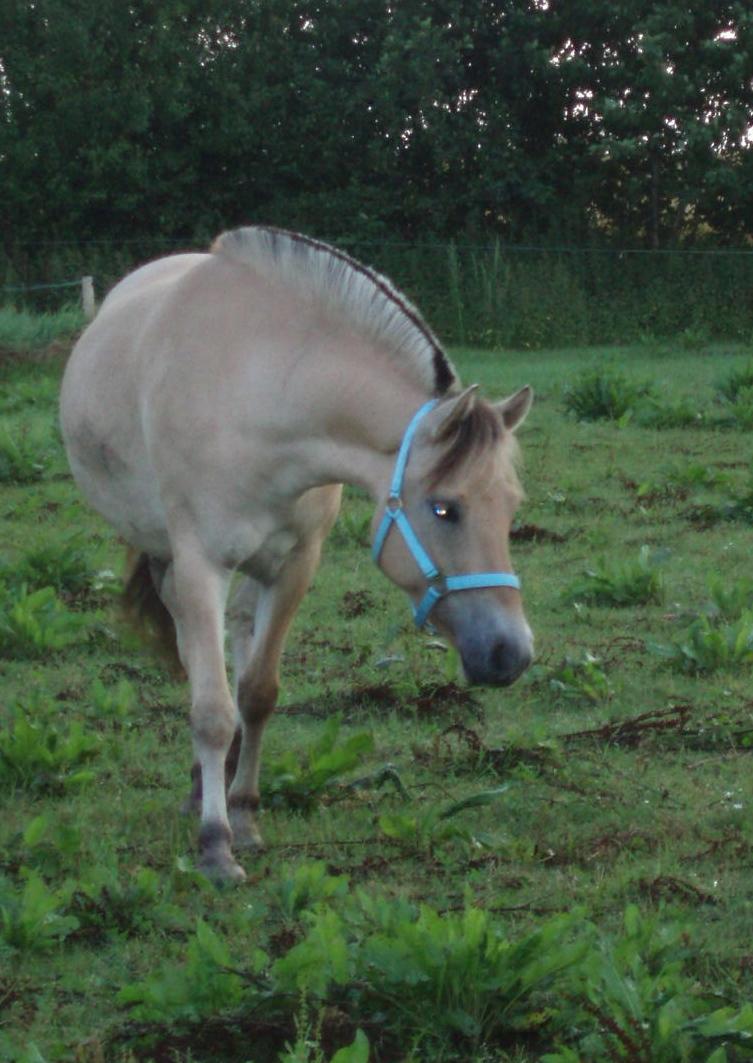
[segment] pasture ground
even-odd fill
[[[508,1027],[462,1019],[438,1040],[443,996],[408,1028],[399,1004],[359,1012],[363,986],[333,973],[337,1002],[312,979],[282,1019],[255,1021],[234,990],[192,1009],[175,1005],[179,976],[163,979],[163,1011],[130,1011],[121,990],[167,970],[190,971],[200,926],[206,954],[235,971],[272,965],[359,894],[425,905],[447,918],[477,907],[514,941],[564,912],[596,926],[600,941],[617,940],[637,910],[657,942],[666,926],[679,924],[683,993],[737,1009],[753,998],[753,705],[749,654],[707,674],[674,668],[654,647],[679,643],[696,615],[713,612],[713,581],[746,597],[753,535],[745,507],[724,504],[749,492],[753,449],[749,431],[703,426],[655,429],[624,421],[581,423],[563,413],[563,390],[587,370],[610,363],[632,380],[652,379],[662,399],[715,409],[715,383],[751,357],[741,345],[690,350],[644,347],[527,352],[453,351],[463,378],[495,397],[531,382],[537,402],[520,434],[526,495],[512,549],[537,647],[535,666],[510,690],[464,689],[454,659],[432,636],[412,631],[406,600],[372,566],[368,549],[369,501],[350,490],[315,583],[294,625],[284,658],[281,706],[266,735],[263,826],[268,852],[246,861],[247,885],[216,891],[192,871],[195,824],[179,814],[191,763],[185,692],[117,626],[113,611],[122,547],[80,499],[68,474],[55,423],[61,360],[6,359],[0,377],[5,446],[32,449],[38,468],[0,484],[4,602],[0,628],[0,801],[0,1059],[51,1060],[322,1061],[364,1029],[375,1059],[531,1060],[559,1050],[558,1059],[744,1059],[748,1048],[712,1039],[685,1055],[648,1045],[638,1022],[590,1005],[594,1029],[555,1023],[570,998],[550,986]],[[595,604],[575,588],[587,569],[635,562],[647,545],[665,586],[663,599],[623,606]],[[341,718],[335,750],[367,731],[359,764],[320,791],[302,767],[333,716]],[[57,573],[64,614],[27,598]],[[291,899],[308,873],[312,902]],[[9,617],[19,602],[39,623]],[[634,970],[636,1008],[648,1006]]]

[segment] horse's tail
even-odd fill
[[[152,646],[161,660],[174,672],[182,674],[184,670],[178,653],[177,634],[174,619],[161,598],[154,576],[154,564],[148,555],[128,546],[126,558],[122,604],[125,619],[143,640]]]

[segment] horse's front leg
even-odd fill
[[[254,816],[260,804],[259,779],[262,739],[266,724],[276,705],[279,688],[279,662],[288,630],[300,602],[309,586],[319,561],[321,545],[318,541],[307,545],[289,557],[274,584],[261,588],[249,581],[241,587],[228,617],[232,633],[237,681],[237,697],[242,733],[236,773],[230,788],[228,802],[233,835],[237,845],[258,849],[264,845]],[[247,606],[251,601],[255,602],[253,637],[249,638],[251,623]]]
[[[227,575],[207,561],[198,547],[184,545],[177,549],[160,592],[176,620],[179,653],[189,678],[191,689],[191,721],[195,760],[199,767],[201,780],[200,867],[209,877],[222,880],[242,880],[246,875],[232,856],[232,834],[227,811],[225,781],[225,764],[236,730],[237,713],[227,679],[224,657],[224,613],[227,590]]]

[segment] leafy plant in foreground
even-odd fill
[[[23,712],[18,712],[10,725],[0,730],[0,788],[18,787],[33,791],[56,791],[64,787],[88,782],[93,776],[83,766],[99,753],[101,742],[98,736],[85,733],[82,724],[76,721],[70,724],[65,733],[52,724],[31,722]]]
[[[479,846],[490,846],[493,842],[487,835],[451,821],[459,814],[469,809],[484,807],[494,804],[509,788],[509,783],[493,789],[481,791],[442,807],[432,805],[420,814],[400,813],[386,813],[379,817],[379,828],[385,836],[410,848],[432,853],[437,845],[454,840]]]
[[[735,429],[748,430],[753,426],[753,386],[749,385],[739,390],[733,399],[723,405],[721,414],[716,418],[716,422],[721,427],[726,427]]]
[[[345,1011],[352,1023],[377,1032],[379,1058],[395,1058],[394,1045],[410,1045],[415,1060],[466,1060],[532,1036],[560,1047],[545,1058],[554,1063],[609,1059],[631,1063],[685,1063],[725,1059],[722,1043],[746,1045],[753,1034],[753,1008],[747,1004],[737,1012],[700,993],[693,977],[685,970],[687,928],[660,923],[658,917],[644,918],[633,905],[625,911],[623,931],[612,938],[601,938],[579,910],[548,919],[530,932],[512,939],[503,925],[485,910],[467,905],[462,912],[440,913],[427,904],[417,908],[403,900],[360,890],[345,897],[336,892],[300,912],[308,926],[305,936],[274,961],[255,948],[246,971],[234,968],[226,943],[200,920],[183,964],[177,960],[119,992],[119,1000],[137,1020],[186,1027],[210,1018],[236,1026],[247,1016],[272,1018],[281,1035],[295,1022],[300,1034],[284,1060],[323,1060],[316,1033],[312,1038],[306,1015]]]
[[[195,934],[189,943],[184,962],[175,965],[169,964],[140,982],[128,984],[118,994],[118,1002],[128,1007],[134,1019],[150,1022],[194,1022],[213,1014],[237,1006],[244,996],[244,980],[232,966],[229,949],[226,944],[205,921],[198,919]],[[267,963],[267,957],[260,949],[250,957],[244,959],[260,969]]]
[[[3,427],[0,431],[0,483],[21,485],[34,483],[42,479],[49,463],[50,442],[46,436],[27,430],[12,433],[9,428]]]
[[[644,1063],[684,1063],[688,1061],[723,1063],[727,1057],[720,1042],[750,1044],[753,1033],[753,1006],[747,1004],[737,1012],[730,1008],[718,1008],[699,992],[684,970],[683,926],[659,924],[656,918],[643,916],[632,904],[624,913],[623,933],[611,941],[601,941],[597,948],[593,948],[578,969],[571,972],[575,992],[568,999],[569,1021],[576,1032],[576,1044],[542,1056],[545,1063],[600,1063],[604,1060]]]
[[[57,592],[76,593],[86,589],[93,579],[83,539],[79,534],[52,540],[27,552],[15,561],[4,559],[0,564],[0,577],[8,586],[26,585],[31,591],[50,586]]]
[[[598,658],[587,652],[580,658],[568,657],[555,669],[549,674],[549,687],[565,699],[598,703],[608,700],[612,695],[612,688]]]
[[[17,886],[6,878],[0,878],[0,946],[19,951],[33,950],[37,951],[49,949],[55,946],[78,927],[78,922],[73,916],[61,914],[67,898],[63,892],[51,890],[36,872],[27,871],[25,881],[22,886]]]
[[[747,611],[753,611],[753,579],[739,578],[732,582],[726,582],[720,578],[711,578],[709,582],[710,601],[706,608],[706,612],[710,619],[733,621],[738,619]]]
[[[722,669],[736,669],[753,665],[753,611],[745,611],[736,621],[716,624],[707,616],[698,617],[681,636],[669,644],[650,643],[651,650],[679,671],[700,675],[706,675]]]
[[[319,903],[347,896],[349,885],[348,875],[333,876],[328,873],[326,865],[321,861],[314,861],[295,866],[289,866],[282,869],[280,882],[275,891],[277,904],[281,915],[288,920],[298,919],[304,911]]]
[[[308,813],[341,782],[341,777],[356,768],[374,747],[373,736],[367,732],[358,732],[339,744],[340,719],[332,716],[325,724],[319,738],[307,751],[303,762],[291,751],[269,765],[263,783],[265,802],[272,807],[286,806]]]
[[[272,976],[281,990],[297,990],[315,998],[336,994],[336,986],[350,986],[349,996],[363,1017],[390,1015],[390,1034],[403,1044],[410,1042],[423,1048],[418,1057],[437,1059],[454,1037],[462,1039],[466,1047],[454,1058],[468,1058],[468,1046],[486,1043],[502,1033],[536,1029],[544,1017],[534,1008],[535,995],[556,982],[563,972],[581,960],[588,950],[588,934],[572,939],[578,915],[558,916],[513,943],[483,910],[469,906],[463,913],[439,913],[428,906],[421,906],[417,915],[404,904],[361,898],[361,910],[342,915],[329,909],[314,912],[308,935],[272,967]]]
[[[11,657],[39,657],[49,652],[61,650],[77,640],[83,627],[88,624],[87,618],[70,612],[58,599],[52,586],[32,591],[22,586],[15,589],[0,586],[0,656]]]
[[[137,693],[132,683],[125,679],[121,679],[113,686],[106,686],[100,679],[96,679],[92,684],[90,697],[93,715],[99,719],[114,720],[120,722],[126,721],[137,705]]]
[[[660,603],[664,597],[663,579],[657,567],[663,556],[661,552],[653,552],[644,544],[636,560],[618,561],[601,560],[595,568],[587,571],[581,579],[570,587],[567,593],[568,600],[585,602],[594,605],[629,606],[643,604]]]
[[[54,820],[47,814],[42,814],[33,818],[20,833],[13,838],[9,847],[9,852],[22,853],[22,864],[48,878],[60,878],[77,870],[81,861],[82,841],[81,833],[77,826],[58,820]]]
[[[97,866],[76,881],[66,909],[77,918],[79,932],[95,938],[113,932],[129,936],[147,931],[156,925],[176,925],[180,920],[178,909],[168,903],[163,895],[163,880],[152,868],[141,868],[132,875],[119,874],[117,868]]]

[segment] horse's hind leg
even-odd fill
[[[257,849],[264,844],[253,816],[259,805],[259,773],[262,739],[265,726],[276,705],[279,688],[279,661],[290,624],[318,566],[321,544],[317,540],[290,556],[273,585],[259,588],[249,580],[240,590],[229,616],[234,645],[238,704],[242,727],[242,736],[237,769],[229,793],[230,820],[236,844]],[[256,599],[252,639],[248,637],[250,622],[248,604]]]
[[[211,877],[219,879],[243,879],[244,873],[231,854],[232,835],[227,813],[225,786],[225,763],[236,729],[237,714],[227,680],[224,657],[224,612],[227,589],[227,575],[209,563],[197,548],[185,546],[175,551],[175,557],[160,591],[176,621],[180,657],[190,680],[192,701],[191,718],[194,751],[201,775],[200,867]]]

